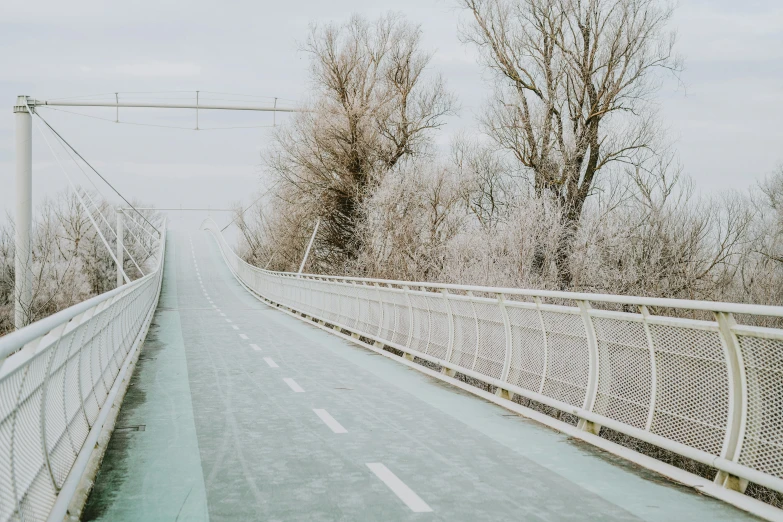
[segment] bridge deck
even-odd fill
[[[224,264],[213,240],[206,233],[170,234],[161,300],[114,433],[83,520],[129,521],[182,520],[448,520],[741,520],[751,517],[731,507],[623,463],[592,448],[376,354],[353,345],[261,304],[235,281]]]

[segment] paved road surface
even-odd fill
[[[206,232],[170,233],[161,300],[83,520],[113,521],[239,521],[418,520],[427,521],[572,520],[661,521],[684,520],[734,521],[751,518],[734,508],[675,485],[499,407],[299,321],[256,300],[235,281],[224,264],[214,241]]]

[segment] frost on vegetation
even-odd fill
[[[446,152],[434,144],[445,117],[455,111],[456,101],[430,63],[431,54],[421,47],[421,29],[396,14],[370,21],[356,16],[344,23],[313,27],[304,49],[310,57],[311,90],[308,109],[278,128],[265,158],[266,192],[260,204],[238,217],[242,254],[250,263],[276,270],[297,271],[316,220],[321,223],[305,272],[423,281],[773,304],[782,304],[783,260],[783,169],[746,193],[732,192],[710,197],[699,195],[677,163],[677,156],[655,114],[655,97],[663,76],[682,71],[669,25],[672,9],[652,0],[581,3],[526,0],[513,4],[505,0],[462,0],[466,21],[461,29],[464,42],[476,47],[495,89],[480,116],[476,132],[456,136]],[[572,38],[574,26],[592,32],[591,53],[582,52],[586,40]]]
[[[74,193],[63,192],[37,207],[33,225],[32,264],[33,282],[33,304],[29,313],[32,321],[37,320],[114,288],[116,284],[116,266]],[[9,216],[0,226],[0,336],[14,329],[14,280],[15,276],[13,219]],[[127,216],[124,231],[124,244],[144,272],[154,263],[155,248],[151,238],[128,221],[135,218]],[[95,201],[107,222],[91,209],[103,235],[115,252],[114,225],[116,221],[115,208],[93,193],[90,198]],[[130,279],[136,279],[141,275],[126,253],[123,267]],[[162,222],[161,216],[153,211],[143,211],[148,219],[157,226]]]

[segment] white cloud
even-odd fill
[[[753,12],[744,12],[728,7],[721,8],[710,2],[696,2],[685,5],[676,12],[675,17],[681,48],[687,49],[686,60],[708,61],[741,61],[746,62],[775,60],[783,57],[783,8],[771,8]]]
[[[116,65],[112,71],[118,74],[141,77],[175,77],[196,76],[201,74],[201,65],[190,62],[178,62],[150,61],[150,62]]]

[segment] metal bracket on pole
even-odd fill
[[[313,233],[311,237],[303,259],[298,271],[298,274],[301,274],[308,258],[315,238],[320,224],[320,217],[316,223]]]

